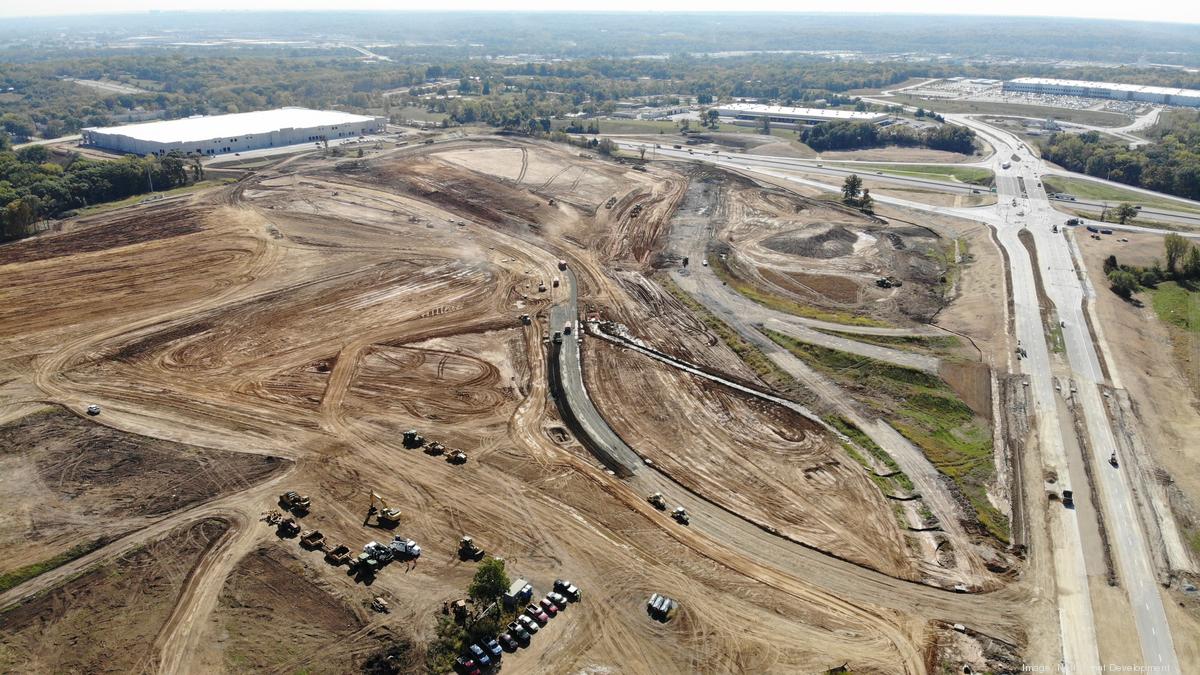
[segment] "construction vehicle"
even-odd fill
[[[647,610],[651,617],[656,620],[664,623],[674,617],[678,609],[678,603],[674,600],[665,596],[656,593],[651,595],[647,602]]]
[[[1110,455],[1109,464],[1115,468],[1119,468],[1119,463],[1115,452]]]
[[[447,460],[450,464],[461,465],[466,463],[468,459],[466,453],[461,450],[455,450],[448,455]]]
[[[415,430],[407,430],[403,436],[403,443],[406,448],[417,448],[423,446],[426,440]]]
[[[681,524],[688,525],[690,521],[690,518],[685,509],[681,506],[674,509],[671,515],[672,518]]]
[[[446,446],[440,442],[432,442],[426,446],[425,451],[428,454],[436,456],[443,454],[445,452]]]
[[[1065,508],[1074,508],[1073,495],[1073,490],[1062,490],[1062,502]]]
[[[460,540],[458,555],[461,560],[479,560],[483,558],[484,554],[484,550],[478,547],[474,542],[472,537],[464,535]]]
[[[564,259],[559,259],[558,262],[558,269],[561,270],[565,271],[567,268],[567,261]]]
[[[279,511],[273,510],[262,513],[261,519],[269,525],[276,526],[282,519],[282,515]]]
[[[300,541],[300,545],[309,550],[321,548],[325,541],[325,536],[317,529],[305,531],[301,536]]]
[[[413,540],[404,538],[400,536],[396,536],[389,546],[391,557],[405,559],[415,559],[420,557],[422,551],[420,546]]]
[[[342,545],[339,545],[327,551],[325,556],[325,560],[332,565],[337,566],[350,562],[351,554],[349,547]]]
[[[301,528],[294,518],[288,517],[280,521],[278,525],[277,530],[280,536],[289,538],[295,536],[300,533]]]
[[[351,570],[358,574],[369,574],[373,575],[380,567],[379,561],[369,553],[363,552],[356,557],[351,563]]]
[[[372,541],[363,546],[363,553],[368,554],[369,558],[374,558],[382,566],[390,562],[396,557],[396,553],[390,546],[382,544],[376,541]]]
[[[299,515],[308,512],[311,506],[311,501],[310,497],[301,495],[295,491],[288,491],[280,495],[279,503],[283,508]]]
[[[656,492],[648,497],[648,501],[656,508],[659,510],[666,510],[667,506],[665,499],[661,492]]]
[[[450,611],[453,613],[454,619],[457,623],[464,623],[468,616],[467,600],[463,599],[457,599],[450,604]]]
[[[563,329],[563,335],[570,335],[572,332],[572,322],[565,322]]]
[[[375,597],[372,602],[371,606],[372,610],[381,613],[389,613],[390,609],[388,603],[381,597]]]
[[[562,333],[559,331],[555,331],[553,335],[553,342],[556,344],[561,344],[562,340]]]
[[[401,510],[389,507],[386,501],[379,495],[373,491],[370,493],[371,501],[367,518],[373,515],[377,515],[377,523],[383,527],[393,527],[399,522],[401,515]],[[378,501],[379,507],[375,506]]]
[[[522,325],[531,325],[531,318],[529,314],[522,314],[520,318]]]
[[[552,281],[552,287],[556,288],[560,286],[560,282],[558,278],[553,278]]]
[[[91,416],[99,415],[101,411],[100,406],[94,404],[87,406],[87,414]]]

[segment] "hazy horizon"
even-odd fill
[[[1200,4],[1181,6],[1168,0],[1156,0],[1135,4],[1102,4],[1073,0],[1052,4],[1031,0],[1014,0],[1010,2],[983,2],[967,5],[946,0],[919,0],[907,4],[904,11],[897,11],[894,3],[877,0],[860,0],[849,10],[829,11],[824,3],[783,3],[766,0],[752,0],[731,11],[727,2],[664,0],[648,11],[644,4],[627,0],[616,0],[602,10],[566,10],[545,0],[526,0],[498,9],[495,3],[476,0],[451,0],[436,9],[421,7],[399,7],[385,0],[348,0],[334,4],[324,0],[256,0],[251,3],[218,0],[201,8],[179,0],[60,0],[38,5],[32,10],[26,5],[0,8],[0,17],[13,19],[156,13],[315,12],[371,12],[395,14],[412,13],[428,14],[466,12],[497,13],[612,14],[663,14],[682,13],[741,14],[889,15],[910,16],[1083,19],[1182,24],[1200,24]]]

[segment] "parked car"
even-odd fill
[[[535,620],[541,625],[545,625],[549,621],[549,617],[545,611],[544,611],[538,606],[534,604],[530,604],[525,611],[526,614]]]
[[[492,661],[490,654],[483,649],[479,644],[471,644],[468,648],[468,650],[478,665],[482,668],[486,668],[490,666]]]
[[[505,651],[514,652],[519,648],[519,645],[515,638],[509,633],[505,632],[500,634],[498,637],[498,642]]]
[[[567,603],[567,598],[558,592],[549,592],[546,597],[561,611],[565,610]]]
[[[487,639],[480,642],[480,644],[489,654],[495,661],[499,661],[503,655],[503,650],[497,639]]]
[[[535,620],[526,614],[523,614],[519,616],[517,620],[526,631],[532,635],[537,633],[540,629],[540,624]]]
[[[464,656],[461,656],[456,659],[454,667],[457,672],[463,675],[481,675],[481,671],[477,666],[474,660]]]
[[[516,640],[519,645],[526,646],[530,643],[531,637],[530,632],[526,630],[519,621],[514,621],[508,625],[508,633]]]
[[[539,605],[544,611],[547,614],[551,617],[555,617],[560,609],[548,598],[544,598],[539,601]]]
[[[579,602],[581,599],[581,591],[568,580],[556,580],[554,584],[554,590],[562,594],[571,602]]]

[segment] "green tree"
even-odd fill
[[[507,590],[510,584],[509,578],[505,570],[505,562],[500,558],[488,557],[480,564],[468,589],[470,597],[481,603],[490,603],[500,598]]]
[[[1115,255],[1110,255],[1103,261],[1103,270],[1106,275],[1119,268],[1119,264]]]
[[[1188,252],[1183,263],[1183,273],[1186,278],[1192,280],[1200,279],[1200,247],[1192,246],[1188,248]]]
[[[863,189],[861,197],[858,202],[860,210],[869,214],[874,214],[873,205],[873,198],[870,196],[869,189]]]
[[[1164,252],[1167,266],[1167,270],[1170,275],[1176,274],[1179,263],[1183,261],[1186,254],[1191,246],[1189,242],[1179,234],[1171,233],[1164,238]]]
[[[1121,203],[1113,212],[1119,223],[1124,224],[1133,219],[1138,215],[1138,210],[1132,205],[1128,203]]]
[[[849,204],[856,203],[862,188],[862,179],[856,174],[851,174],[845,178],[842,189],[843,202]]]
[[[1124,270],[1116,269],[1109,273],[1108,276],[1112,290],[1121,297],[1127,300],[1131,298],[1133,293],[1138,290],[1139,284],[1136,276],[1132,273]]]

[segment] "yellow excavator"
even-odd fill
[[[370,491],[371,502],[368,514],[368,521],[371,515],[376,515],[379,525],[386,527],[393,527],[398,524],[401,516],[401,510],[388,507],[387,503],[380,495],[373,491]],[[378,501],[379,507],[375,506]]]

